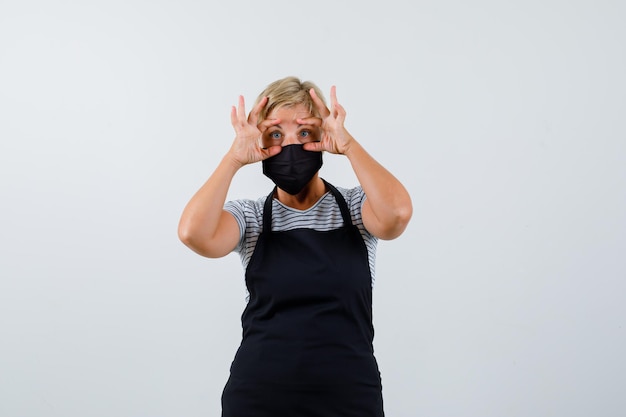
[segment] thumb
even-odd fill
[[[311,151],[320,152],[324,150],[322,143],[323,142],[309,142],[304,144],[303,145],[303,149],[309,151]]]
[[[282,151],[282,147],[277,145],[278,146],[272,146],[268,148],[262,150],[263,155],[264,155],[263,159],[266,159],[276,155]]]

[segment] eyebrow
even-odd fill
[[[283,127],[279,124],[271,126],[275,128],[283,129]],[[298,124],[298,128],[304,126],[310,126],[307,124]]]

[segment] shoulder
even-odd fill
[[[347,188],[335,186],[335,187],[343,197],[349,209],[352,223],[358,227],[366,241],[374,238],[364,226],[362,216],[362,210],[363,204],[366,200],[366,196],[361,186],[360,185],[351,188]]]
[[[338,186],[334,186],[340,193],[342,195],[348,206],[352,215],[360,214],[362,206],[366,198],[366,196],[361,186],[357,186],[350,188],[346,188]]]
[[[252,215],[255,217],[262,215],[264,203],[265,203],[266,197],[261,197],[255,200],[249,199],[239,199],[227,201],[224,206],[224,209],[237,217],[239,216],[244,217]]]
[[[236,199],[227,201],[224,206],[224,210],[232,214],[236,218],[242,232],[246,229],[251,227],[253,228],[260,227],[262,222],[264,206],[267,196],[266,196],[255,199]]]
[[[242,250],[246,236],[257,235],[262,228],[263,208],[267,197],[261,197],[255,200],[249,199],[239,199],[227,201],[224,206],[224,210],[230,213],[236,220],[239,227],[240,239],[235,251],[239,252]]]

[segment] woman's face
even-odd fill
[[[305,105],[300,104],[295,106],[277,108],[271,111],[266,118],[270,120],[280,119],[280,123],[267,129],[262,136],[262,145],[264,149],[271,146],[286,146],[292,144],[301,144],[320,140],[320,129],[312,125],[304,125],[298,124],[297,119],[305,119],[313,116]]]

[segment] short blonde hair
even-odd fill
[[[309,92],[312,87],[317,95],[325,104],[325,100],[321,91],[313,82],[309,81],[302,82],[298,77],[290,76],[270,83],[265,89],[256,99],[255,105],[259,103],[263,97],[268,97],[268,101],[266,105],[260,112],[258,121],[260,122],[266,119],[268,114],[275,109],[283,107],[290,107],[302,104],[306,106],[312,115],[319,117],[319,114]]]

